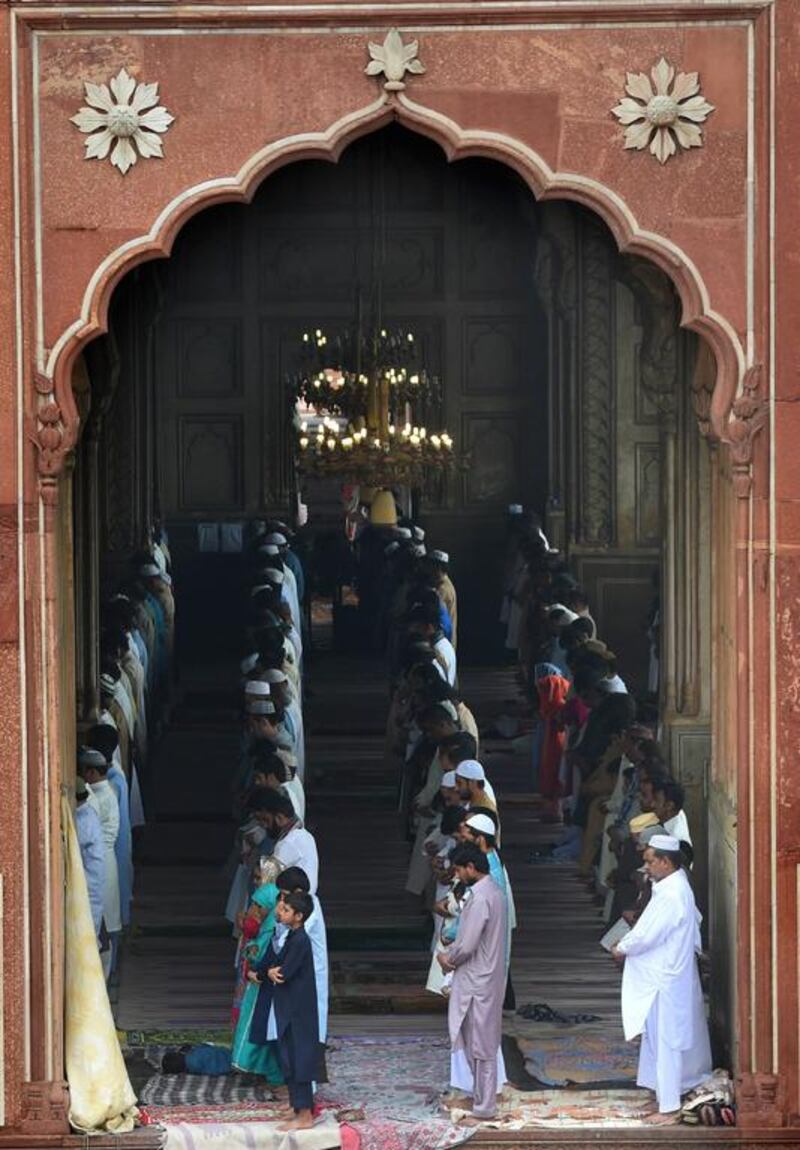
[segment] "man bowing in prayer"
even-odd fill
[[[505,991],[506,921],[506,902],[504,894],[490,877],[488,859],[476,844],[465,844],[452,852],[451,861],[458,880],[471,889],[461,913],[455,941],[437,957],[443,971],[454,971],[448,1006],[448,1023],[453,1053],[464,1050],[471,1071],[474,1085],[473,1094],[472,1124],[495,1118],[498,1081],[498,1051],[501,1041],[503,1000]]]
[[[712,1072],[709,1037],[697,962],[700,946],[700,917],[684,867],[679,840],[666,834],[653,836],[644,854],[645,867],[652,884],[651,899],[633,928],[611,951],[615,958],[625,960],[622,988],[622,1014],[626,1040],[642,1035],[637,1084],[655,1092],[659,1111],[650,1120],[660,1125],[679,1120],[681,1095],[693,1089]]]

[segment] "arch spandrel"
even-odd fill
[[[76,319],[57,331],[43,317],[40,328],[47,333],[36,379],[39,409],[56,402],[63,432],[55,451],[62,458],[75,443],[78,424],[69,382],[73,360],[88,341],[105,329],[108,306],[115,286],[130,269],[146,260],[168,256],[177,233],[196,212],[221,201],[247,202],[270,172],[297,159],[324,159],[334,163],[350,142],[395,120],[438,143],[451,161],[477,155],[510,165],[526,181],[536,199],[571,199],[598,213],[612,232],[621,251],[651,260],[673,280],[682,304],[682,324],[701,335],[714,353],[717,380],[709,399],[705,430],[727,441],[733,402],[742,385],[747,365],[741,335],[741,316],[724,315],[714,307],[707,284],[709,269],[703,266],[705,250],[688,251],[671,238],[677,230],[668,209],[664,212],[663,231],[642,226],[641,205],[623,197],[610,181],[590,170],[561,170],[553,165],[552,126],[542,130],[543,155],[532,144],[537,132],[536,124],[526,126],[525,134],[472,126],[432,105],[449,106],[440,87],[426,89],[427,76],[414,78],[409,90],[383,91],[317,130],[285,134],[253,152],[246,161],[235,169],[228,158],[241,157],[241,141],[218,142],[205,167],[218,171],[235,170],[235,175],[211,175],[178,191],[165,177],[168,164],[179,162],[174,149],[161,161],[149,161],[152,181],[164,189],[162,206],[149,189],[142,229],[111,250],[99,261],[75,306]],[[40,460],[46,459],[52,475],[53,452],[42,450],[41,432],[50,443],[56,438],[52,423],[33,434]],[[626,164],[639,164],[645,186],[653,175],[643,164],[659,167],[648,155],[622,155]],[[349,84],[355,99],[363,99],[365,78],[359,68]],[[352,67],[353,37],[348,35],[343,67]],[[47,242],[53,231],[51,220],[44,234],[43,268],[47,269]],[[108,177],[92,162],[92,174],[98,184]],[[675,163],[674,180],[682,180],[681,156]],[[342,85],[333,104],[342,107]],[[438,68],[442,58],[440,43],[436,55]],[[130,223],[130,199],[126,198],[127,218]],[[744,251],[737,254],[737,262],[745,263]],[[622,154],[622,140],[615,140],[615,145]],[[286,122],[285,106],[279,118]],[[718,262],[718,249],[710,248]]]

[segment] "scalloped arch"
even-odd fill
[[[383,94],[375,101],[336,121],[324,132],[299,134],[278,140],[255,153],[235,176],[212,179],[182,191],[164,207],[147,234],[125,243],[110,254],[95,271],[84,294],[80,317],[64,331],[48,354],[44,376],[51,380],[65,426],[64,451],[74,446],[80,425],[70,382],[73,364],[85,345],[107,329],[108,310],[113,292],[120,280],[139,263],[169,256],[178,232],[195,213],[221,202],[249,202],[264,179],[277,169],[296,160],[319,159],[336,162],[347,145],[395,120],[438,143],[450,161],[475,156],[492,159],[513,168],[528,185],[537,200],[566,199],[582,204],[600,216],[611,231],[621,252],[648,258],[672,279],[682,304],[681,324],[705,338],[715,357],[717,372],[710,413],[710,430],[715,437],[726,441],[728,419],[746,367],[744,351],[737,334],[726,318],[711,308],[708,292],[698,268],[682,250],[665,237],[641,228],[629,207],[615,192],[591,177],[569,172],[554,172],[536,152],[511,136],[495,132],[462,129],[455,121],[410,99],[405,93]]]

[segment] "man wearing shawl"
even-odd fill
[[[683,864],[679,840],[666,834],[652,836],[644,855],[645,866],[652,883],[652,898],[631,931],[611,950],[615,958],[625,961],[622,988],[622,1014],[626,1040],[642,1035],[637,1084],[655,1092],[659,1112],[652,1120],[660,1124],[678,1120],[682,1095],[697,1086],[712,1070],[710,1044],[696,957],[701,949],[699,914]]]

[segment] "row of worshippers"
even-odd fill
[[[411,605],[426,605],[429,609],[423,617],[431,616],[429,635],[439,631],[447,644],[440,649],[446,655],[451,682],[455,672],[455,660],[448,647],[456,649],[458,624],[457,595],[450,574],[448,552],[429,547],[424,528],[399,512],[395,495],[389,490],[368,491],[369,503],[361,503],[362,518],[352,540],[356,561],[356,585],[363,632],[369,636],[374,650],[381,653],[388,652],[390,665],[395,673],[402,652],[398,644]],[[420,628],[424,619],[420,613]]]
[[[97,937],[106,980],[115,972],[122,933],[130,924],[134,882],[133,847],[135,830],[144,825],[149,760],[167,714],[173,673],[175,608],[167,534],[158,526],[148,533],[145,549],[131,557],[129,578],[101,607],[99,709],[92,724],[79,723],[76,798],[76,826]]]
[[[536,711],[533,744],[536,785],[545,802],[545,818],[569,821],[561,842],[549,856],[549,861],[576,861],[578,876],[602,902],[612,954],[625,964],[622,1007],[626,1038],[642,1035],[638,1083],[656,1093],[657,1112],[652,1119],[674,1121],[679,1116],[681,1095],[697,1086],[711,1073],[711,1055],[699,973],[700,921],[689,879],[693,855],[683,787],[672,776],[656,739],[657,711],[647,702],[637,704],[619,674],[613,652],[598,639],[587,598],[556,551],[550,547],[536,519],[512,508],[506,596],[501,616],[506,628],[506,646],[517,653],[522,681]]]
[[[451,1033],[450,1086],[472,1097],[475,1121],[494,1117],[497,1092],[507,1080],[501,1047],[502,1009],[514,1006],[510,974],[511,936],[516,920],[509,878],[499,854],[501,831],[495,792],[478,757],[479,735],[474,716],[457,689],[457,595],[450,576],[448,553],[427,548],[423,529],[410,521],[384,524],[382,560],[375,565],[379,573],[378,629],[389,664],[391,697],[386,739],[386,760],[398,779],[399,807],[412,848],[405,890],[423,900],[432,915],[431,959],[426,989],[447,998]]]
[[[305,582],[301,560],[292,546],[292,531],[281,521],[253,524],[245,557],[247,568],[247,652],[240,665],[243,726],[234,786],[234,812],[239,825],[232,857],[234,871],[225,912],[236,940],[231,1063],[234,1069],[262,1076],[278,1095],[287,1088],[294,1126],[310,1125],[314,1082],[324,1081],[324,1045],[327,1034],[328,992],[328,959],[324,915],[317,895],[319,860],[314,835],[305,827],[305,742],[303,718],[303,606]],[[276,982],[271,972],[282,970]]]

